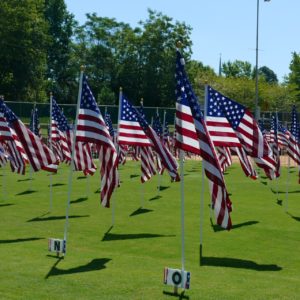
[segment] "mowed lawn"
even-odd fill
[[[48,252],[48,237],[63,238],[68,186],[69,167],[60,167],[58,175],[52,175],[53,187],[53,204],[50,212],[49,190],[50,176],[44,172],[33,174],[33,181],[28,180],[30,175],[22,176],[10,173],[8,166],[1,170],[0,183],[0,229],[0,299],[179,299],[163,292],[173,292],[173,287],[163,285],[163,267],[181,268],[181,228],[180,183],[171,183],[166,173],[161,179],[162,190],[158,193],[156,188],[159,180],[156,176],[144,185],[140,184],[140,163],[129,162],[120,169],[121,186],[113,196],[115,203],[115,220],[112,228],[112,210],[101,207],[99,197],[99,171],[88,180],[80,173],[74,173],[72,192],[66,257],[60,260],[54,253]],[[287,173],[284,167],[280,180],[271,182],[263,176],[255,181],[245,177],[238,164],[231,165],[225,176],[233,205],[232,219],[233,227],[231,231],[220,230],[210,220],[208,186],[206,181],[203,226],[203,254],[201,266],[199,256],[200,225],[201,165],[199,161],[186,161],[185,169],[185,269],[191,272],[191,288],[184,293],[188,299],[300,299],[300,189],[296,168],[291,169],[288,204],[285,200]]]

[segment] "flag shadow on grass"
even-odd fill
[[[179,299],[189,299],[189,296],[188,296],[184,294],[185,292],[186,291],[182,291],[180,294],[172,292],[164,291],[163,290],[163,294],[174,297],[177,297]]]
[[[151,201],[157,200],[163,197],[161,195],[157,195],[153,197],[148,200]]]
[[[130,217],[146,213],[152,212],[153,210],[140,207],[141,208],[139,208],[132,213],[131,212]]]
[[[154,238],[171,237],[175,237],[175,235],[165,235],[157,234],[145,233],[127,234],[118,234],[110,233],[110,230],[108,230],[104,235],[102,239],[102,241],[116,241],[120,240],[137,239]]]
[[[87,197],[81,197],[75,200],[70,201],[71,204],[84,202],[85,201],[89,198]]]
[[[133,174],[131,176],[130,174],[130,179],[135,178],[140,176],[141,175]]]
[[[5,240],[0,240],[0,244],[4,244],[17,243],[23,242],[34,241],[43,239],[45,238],[34,237],[30,237],[32,238],[21,238],[17,239]]]
[[[45,277],[45,279],[47,279],[51,276],[65,275],[79,273],[94,271],[98,271],[106,268],[105,264],[109,262],[112,259],[106,258],[94,259],[92,260],[88,263],[84,265],[68,269],[61,269],[57,268],[58,263],[62,260],[61,256],[55,263],[52,267],[51,269]]]
[[[52,184],[52,187],[63,186],[67,184],[62,183],[54,183],[56,184]],[[47,186],[50,187],[50,185]]]
[[[300,222],[300,217],[293,216],[291,213],[288,212],[286,213],[290,216],[295,220],[299,222]]]
[[[267,185],[267,181],[260,181],[263,185]]]
[[[231,230],[236,229],[241,227],[253,225],[259,223],[258,221],[248,221],[246,222],[245,222],[237,224],[232,225],[232,226]],[[212,219],[210,219],[211,225],[212,229],[213,227],[214,232],[225,231],[227,230],[223,228],[216,224],[213,224]]]
[[[22,192],[21,192],[17,194],[16,195],[16,196],[20,196],[30,194],[38,192],[34,190],[27,190]]]
[[[160,191],[163,191],[170,188],[170,186],[159,186],[156,188]]]
[[[65,220],[66,218],[66,216],[51,216],[46,218],[38,217],[34,218],[27,221],[28,222],[33,222],[48,221],[61,220]],[[89,215],[71,215],[67,218],[71,219],[74,218],[78,218],[89,217]]]
[[[18,179],[17,182],[24,182],[34,180],[33,178],[28,178],[24,179]]]
[[[4,204],[0,204],[0,207],[3,207],[15,205],[10,203],[6,203]]]
[[[200,257],[200,265],[203,266],[223,267],[236,268],[249,269],[259,271],[279,271],[283,268],[275,264],[268,264],[270,265],[262,264],[258,264],[254,261],[241,259],[224,257],[202,257],[204,256]]]
[[[77,179],[79,180],[88,178],[85,176],[78,176]]]
[[[289,195],[290,194],[300,193],[300,190],[297,190],[293,191],[288,191]],[[286,194],[286,191],[278,191],[278,194]],[[277,191],[271,188],[271,190],[273,194],[277,194]]]

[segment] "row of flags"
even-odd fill
[[[204,116],[186,73],[184,59],[179,51],[177,51],[175,76],[176,84],[176,107],[175,130],[172,141],[166,121],[162,126],[158,114],[150,125],[147,121],[143,109],[143,105],[139,108],[134,107],[120,90],[120,112],[117,131],[113,127],[110,115],[106,113],[103,117],[90,88],[85,74],[81,73],[78,109],[75,124],[70,124],[53,96],[51,96],[51,120],[48,143],[44,142],[41,135],[37,108],[33,109],[29,128],[15,115],[2,99],[0,99],[0,165],[10,162],[11,170],[24,175],[26,165],[30,164],[34,171],[44,170],[55,173],[60,162],[72,164],[73,171],[82,171],[86,175],[93,175],[97,168],[93,159],[94,152],[99,157],[101,181],[101,204],[108,208],[113,191],[120,185],[117,165],[126,163],[126,157],[130,154],[134,160],[141,160],[141,183],[147,182],[154,174],[161,174],[166,170],[173,181],[179,181],[178,166],[178,148],[188,156],[193,155],[201,156],[205,173],[209,183],[211,199],[211,204],[214,209],[217,224],[229,230],[232,225],[230,214],[232,206],[223,173],[232,163],[232,154],[237,155],[245,175],[256,180],[257,174],[252,161],[265,172],[268,178],[273,179],[280,175],[280,148],[286,148],[288,155],[300,166],[299,135],[299,123],[295,107],[292,112],[292,123],[290,131],[283,127],[274,115],[270,132],[265,131],[262,123],[258,124],[246,107],[225,96],[210,86],[206,86]]]

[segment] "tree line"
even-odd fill
[[[203,101],[204,85],[206,81],[228,96],[252,108],[254,104],[256,70],[249,62],[237,60],[222,63],[218,75],[211,67],[191,58],[192,52],[191,27],[184,22],[179,22],[159,12],[149,9],[147,19],[140,21],[137,28],[111,18],[99,16],[95,13],[88,13],[86,22],[80,26],[72,14],[68,11],[64,0],[1,0],[0,15],[0,92],[7,100],[16,101],[47,102],[51,90],[60,103],[76,103],[80,65],[85,65],[91,87],[98,102],[102,104],[116,104],[118,97],[119,87],[122,87],[127,96],[137,104],[143,97],[145,106],[157,106],[174,107],[175,98],[174,94],[175,86],[174,74],[175,70],[175,49],[176,41],[180,40],[184,46],[182,50],[187,63],[186,68],[199,98]],[[291,53],[290,72],[280,84],[274,72],[265,65],[257,70],[259,77],[259,104],[262,110],[287,110],[291,104],[300,104],[300,53],[295,52]]]

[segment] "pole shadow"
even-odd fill
[[[84,176],[78,176],[77,179],[78,180],[86,179],[88,177]]]
[[[20,196],[30,194],[38,192],[34,190],[26,190],[26,191],[18,193],[17,195],[16,193],[16,196]]]
[[[75,200],[70,201],[71,204],[84,202],[85,201],[89,198],[87,197],[82,197],[80,198],[79,198]]]
[[[131,212],[130,217],[142,214],[148,213],[153,211],[153,210],[140,207],[141,208],[139,208],[132,213]]]
[[[137,239],[154,238],[171,237],[175,237],[175,235],[166,235],[156,234],[146,233],[128,234],[118,234],[110,233],[109,231],[105,233],[102,239],[102,241],[117,241],[122,240]]]
[[[0,240],[0,244],[6,244],[15,243],[26,242],[40,240],[45,238],[34,237],[30,237],[32,238],[22,238],[16,239],[4,240]]]
[[[259,223],[258,221],[248,221],[246,222],[245,222],[237,224],[232,225],[232,226],[231,230],[239,228],[246,226],[249,226]],[[210,219],[211,224],[211,228],[212,227],[214,232],[227,231],[227,229],[225,229],[216,224],[213,224],[212,219]]]
[[[28,222],[35,222],[48,221],[61,220],[65,220],[66,218],[66,216],[51,216],[46,218],[38,217],[34,218],[27,221]],[[70,215],[68,218],[70,219],[77,218],[89,217],[89,215]]]
[[[61,256],[55,263],[45,277],[45,279],[47,279],[52,276],[66,275],[71,274],[81,273],[85,272],[98,271],[106,268],[106,263],[107,263],[112,260],[110,258],[106,258],[94,259],[92,260],[88,263],[87,264],[72,268],[68,269],[61,269],[57,268],[57,266],[62,259]]]
[[[7,203],[5,204],[0,204],[0,207],[3,207],[12,206],[16,204]]]

